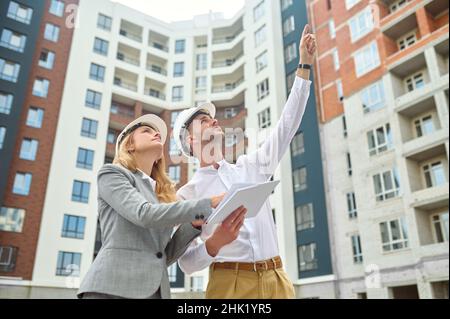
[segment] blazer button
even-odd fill
[[[159,251],[156,255],[158,259],[161,259],[163,256],[164,255],[160,252]]]

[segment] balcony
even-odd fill
[[[213,29],[213,36],[212,40],[213,46],[213,50],[227,50],[234,46],[233,44],[235,44],[240,41],[241,37],[244,33],[243,22],[243,17],[235,22],[232,26],[217,28]]]
[[[135,118],[134,106],[129,106],[113,100],[111,104],[110,113],[110,123],[112,122],[119,126],[123,126],[124,127]]]
[[[169,52],[169,48],[168,45],[169,41],[169,37],[153,31],[149,31],[149,36],[148,45],[149,47],[161,52]]]
[[[136,74],[120,69],[116,68],[115,72],[114,81],[114,85],[121,88],[122,88],[130,91],[137,92],[138,85],[137,87],[138,76]]]
[[[143,28],[137,25],[125,20],[121,20],[121,24],[119,34],[120,32],[120,35],[126,38],[139,43],[142,43],[142,40]]]
[[[121,43],[119,43],[118,50],[116,58],[121,61],[134,66],[140,66],[140,51],[136,49]]]
[[[415,208],[415,217],[417,225],[419,241],[420,245],[436,254],[436,250],[440,250],[441,246],[448,252],[448,216],[449,208],[448,203],[438,203],[428,207],[422,206],[419,208]]]
[[[149,54],[147,56],[147,60],[146,67],[147,71],[151,72],[155,75],[162,76],[166,77],[167,75],[167,60],[166,60],[155,55]]]
[[[434,132],[415,139],[408,142],[403,145],[403,156],[406,158],[417,161],[421,161],[439,154],[442,154],[442,150],[445,148],[445,144],[449,138],[449,133],[442,129],[440,129]]]
[[[218,108],[216,113],[216,117],[219,121],[219,125],[225,130],[227,128],[240,128],[245,129],[245,120],[247,116],[247,109],[243,106],[239,106],[233,107],[234,106],[229,106]],[[230,109],[234,109],[234,114],[229,112]],[[215,105],[217,103],[213,102]]]
[[[237,68],[241,66],[244,60],[244,54],[243,43],[241,42],[230,50],[224,51],[217,51],[213,53],[212,62],[212,71],[213,75],[221,73],[231,73],[235,72]]]
[[[442,41],[435,46],[435,50],[437,54],[438,64],[439,71],[441,76],[443,76],[448,77],[449,71],[449,43],[448,34],[447,37],[442,40],[444,41]]]
[[[381,12],[380,21],[381,29],[384,30],[388,28],[393,28],[397,24],[402,22],[403,18],[409,16],[414,13],[415,8],[422,0],[408,0],[404,1],[400,0],[384,0],[384,6],[382,6],[380,12]]]
[[[145,85],[145,93],[146,95],[159,100],[161,101],[165,101],[166,99],[166,93],[165,95],[166,86],[164,83],[152,80],[146,78]]]
[[[212,91],[212,93],[228,93],[233,91],[243,83],[244,83],[244,77],[241,78],[231,83],[225,83],[213,86]]]

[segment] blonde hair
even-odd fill
[[[166,172],[166,167],[164,155],[154,164],[152,171],[151,176],[156,182],[156,187],[155,191],[159,201],[163,203],[168,203],[177,201],[176,196],[175,184],[169,177]],[[128,150],[134,144],[133,138],[134,132],[125,137],[121,143],[118,152],[115,156],[113,162],[115,164],[119,164],[131,171],[136,172],[138,168],[135,157],[133,153]]]

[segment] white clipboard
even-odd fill
[[[265,183],[255,184],[236,184],[232,186],[220,204],[209,217],[205,223],[210,225],[222,223],[231,213],[241,206],[243,206],[247,209],[246,218],[251,218],[256,217],[263,205],[275,188],[279,183],[279,181],[270,181]]]

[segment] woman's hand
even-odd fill
[[[205,243],[207,251],[210,256],[215,257],[218,253],[222,247],[234,241],[238,236],[245,219],[245,214],[247,213],[247,209],[241,206],[225,219],[220,226],[216,229],[211,237],[207,239]]]
[[[217,208],[220,203],[223,199],[226,193],[222,193],[221,195],[215,196],[211,198],[211,207],[213,208]],[[200,228],[205,222],[205,220],[199,220],[191,223],[194,228]]]
[[[213,208],[217,208],[220,203],[223,199],[226,193],[223,193],[217,196],[212,197],[211,200],[211,207]]]

